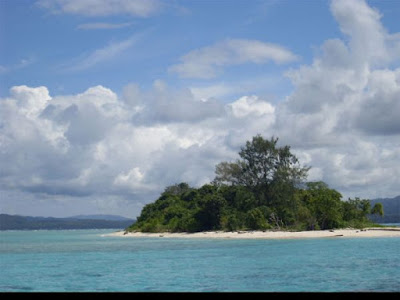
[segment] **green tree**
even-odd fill
[[[252,208],[254,208],[257,204],[257,200],[254,194],[248,188],[244,187],[237,187],[236,190],[232,205],[238,210],[241,211],[247,211]]]
[[[174,184],[166,188],[159,198],[153,203],[146,205],[135,223],[127,229],[156,232],[161,231],[183,231],[226,230],[280,228],[310,229],[309,230],[336,228],[343,226],[353,226],[360,227],[364,226],[369,222],[367,217],[370,213],[383,215],[383,207],[380,203],[371,208],[369,201],[357,198],[342,202],[340,193],[330,188],[323,182],[312,182],[301,184],[305,179],[309,168],[300,166],[297,157],[291,153],[289,146],[277,147],[278,139],[273,137],[268,141],[257,134],[251,141],[247,141],[239,153],[240,159],[233,163],[223,162],[216,166],[216,176],[214,182],[210,184],[206,184],[199,188],[190,188],[187,183]]]
[[[243,184],[241,177],[241,175],[243,171],[244,165],[242,165],[242,162],[238,161],[236,163],[224,162],[217,164],[215,168],[215,172],[216,176],[213,182],[214,184],[221,185],[219,184],[228,185],[238,185]]]
[[[382,203],[376,203],[372,209],[371,212],[373,214],[381,216],[384,216],[384,211]]]
[[[214,182],[217,184],[242,185],[247,187],[253,191],[257,200],[257,205],[291,206],[290,210],[294,211],[295,207],[293,204],[293,195],[297,185],[306,179],[309,168],[300,166],[299,162],[296,156],[290,152],[290,146],[277,147],[278,138],[273,137],[269,140],[265,139],[261,136],[257,134],[251,141],[247,141],[245,146],[241,148],[239,153],[240,159],[234,163],[222,162],[216,166],[216,175]],[[278,209],[278,213],[282,213],[284,209]]]
[[[288,181],[293,183],[297,183],[305,179],[309,168],[300,167],[297,157],[290,152],[290,146],[277,147],[278,138],[273,137],[269,140],[264,139],[261,135],[256,135],[251,141],[247,141],[245,147],[242,147],[239,155],[241,159],[234,163],[222,162],[216,166],[216,173],[215,182],[219,183],[238,184],[244,185],[249,187],[268,186],[274,181]]]
[[[190,186],[186,183],[183,182],[179,184],[176,184],[166,187],[163,194],[176,195],[181,195],[191,190]]]
[[[227,203],[225,199],[219,194],[215,193],[206,194],[200,203],[201,209],[197,212],[195,217],[198,221],[200,225],[201,230],[214,230],[221,229],[221,218],[223,210]]]
[[[356,197],[357,198],[353,199],[350,198],[346,201],[342,201],[343,213],[343,220],[347,222],[351,222],[352,223],[348,225],[353,225],[359,224],[356,226],[358,226],[368,221],[367,217],[368,213],[369,215],[371,211],[370,201]]]
[[[221,229],[228,231],[233,231],[241,229],[243,229],[245,224],[245,215],[243,212],[235,210],[236,209],[228,209],[230,210],[225,210],[221,218]]]
[[[294,196],[295,200],[298,204],[296,222],[295,226],[300,229],[304,229],[308,230],[315,229],[320,229],[315,216],[311,208],[311,192],[307,189],[297,189]]]
[[[258,229],[266,229],[268,226],[267,220],[265,216],[260,208],[254,208],[247,212],[246,220],[246,224],[249,229],[257,230]]]
[[[341,194],[335,190],[330,188],[323,182],[308,182],[307,185],[307,191],[305,194],[305,199],[307,206],[310,210],[312,214],[315,218],[320,229],[327,229],[340,227],[342,220],[342,215]],[[313,229],[319,229],[314,227]]]

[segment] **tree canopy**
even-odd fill
[[[177,184],[167,187],[156,201],[145,206],[137,220],[128,230],[133,231],[158,232],[168,231],[172,232],[181,231],[190,232],[210,230],[261,230],[277,228],[304,230],[326,229],[350,226],[359,227],[371,225],[367,217],[370,213],[383,215],[382,205],[377,204],[371,209],[368,200],[362,200],[358,198],[341,201],[342,195],[337,191],[328,187],[324,182],[306,182],[308,167],[301,166],[296,156],[290,152],[290,146],[277,147],[278,138],[265,139],[258,134],[239,151],[239,158],[236,162],[222,162],[217,165],[215,170],[216,176],[213,182],[198,188],[191,187],[186,183]]]
[[[249,187],[262,187],[266,188],[274,184],[284,182],[294,185],[300,182],[306,178],[309,168],[301,167],[296,156],[290,152],[290,146],[277,147],[278,138],[273,137],[269,140],[265,139],[261,136],[257,135],[251,141],[247,141],[245,147],[242,147],[239,153],[240,159],[233,163],[225,162],[219,163],[216,167],[216,176],[213,182],[217,183],[235,185],[243,185]]]

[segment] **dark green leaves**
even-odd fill
[[[216,176],[214,181],[221,184],[240,185],[244,185],[250,187],[267,187],[275,183],[282,182],[290,183],[294,185],[299,183],[307,177],[308,168],[300,166],[297,157],[290,152],[290,146],[277,147],[278,138],[273,137],[269,140],[265,139],[261,136],[257,135],[251,141],[247,141],[245,147],[242,147],[239,155],[241,159],[234,163],[222,162],[216,166]]]
[[[240,159],[235,162],[221,162],[216,167],[216,177],[212,184],[207,184],[199,188],[192,188],[186,183],[175,184],[166,188],[158,200],[145,206],[137,222],[127,230],[133,230],[157,232],[162,231],[184,231],[188,232],[212,230],[262,230],[272,228],[306,230],[327,229],[348,226],[354,226],[361,227],[368,223],[367,215],[371,213],[383,216],[383,207],[378,203],[371,209],[369,201],[357,199],[341,202],[341,194],[323,182],[311,182],[304,184],[309,168],[300,166],[297,157],[291,153],[289,146],[277,147],[278,138],[265,139],[258,134],[243,147],[239,153]]]

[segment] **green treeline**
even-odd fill
[[[126,229],[130,231],[157,232],[192,232],[212,230],[223,230],[227,231],[242,230],[290,229],[295,230],[313,230],[346,227],[362,227],[371,225],[367,215],[374,214],[383,215],[382,205],[378,202],[372,209],[369,201],[357,198],[346,201],[341,201],[342,196],[338,191],[331,189],[323,182],[306,182],[307,175],[309,168],[301,166],[296,156],[290,152],[290,146],[277,147],[278,139],[274,137],[268,140],[257,135],[243,147],[239,153],[240,158],[235,162],[222,162],[216,166],[216,176],[214,181],[199,188],[192,188],[185,182],[167,187],[156,201],[145,206],[135,224]]]

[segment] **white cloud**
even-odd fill
[[[33,88],[22,86],[12,87],[10,97],[1,102],[2,122],[0,128],[0,159],[2,166],[0,181],[1,188],[7,190],[11,189],[60,197],[80,197],[91,199],[105,195],[147,201],[151,200],[167,185],[180,181],[188,181],[193,185],[199,185],[212,180],[214,165],[219,161],[234,156],[238,146],[246,138],[256,134],[260,124],[266,125],[265,116],[269,117],[273,124],[273,106],[256,97],[241,98],[230,106],[217,102],[197,100],[188,90],[174,90],[158,80],[150,91],[141,91],[132,84],[126,89],[124,99],[119,99],[114,92],[101,86],[92,87],[81,94],[51,97],[46,87]],[[144,107],[141,111],[135,108],[138,104]]]
[[[144,178],[144,175],[138,167],[135,167],[125,173],[123,172],[118,175],[117,176],[114,180],[113,185],[117,188],[125,188],[129,190],[139,190],[143,192],[144,191],[157,189],[156,185],[154,183],[152,184],[143,184],[142,182]]]
[[[192,185],[200,185],[213,180],[215,164],[223,160],[237,159],[237,152],[246,140],[259,133],[267,137],[274,135],[280,137],[280,143],[290,145],[302,162],[313,167],[310,180],[323,180],[346,196],[377,197],[391,197],[399,194],[400,162],[400,105],[400,69],[392,66],[399,54],[392,51],[397,42],[395,33],[389,36],[380,24],[378,14],[363,2],[336,1],[332,5],[332,10],[347,39],[326,40],[321,47],[321,52],[311,64],[291,70],[288,74],[295,89],[283,102],[276,105],[259,96],[243,95],[224,103],[208,95],[214,91],[203,91],[206,99],[199,99],[201,94],[189,89],[175,90],[162,81],[156,81],[151,89],[143,91],[137,83],[126,86],[121,97],[103,86],[92,87],[79,94],[52,97],[46,87],[17,86],[12,88],[9,97],[0,101],[0,186],[2,194],[26,194],[29,200],[36,194],[53,205],[54,201],[78,203],[77,198],[81,199],[83,205],[99,205],[109,208],[110,203],[121,205],[121,213],[127,206],[133,209],[132,216],[139,213],[142,205],[154,200],[166,185],[186,181]],[[370,24],[364,30],[375,31],[373,38],[380,42],[375,56],[360,23]],[[243,50],[232,55],[247,61],[257,62],[258,51]],[[217,67],[217,60],[225,67],[230,62],[218,57],[207,62],[211,69]],[[11,202],[7,200],[7,207],[19,207]],[[366,45],[366,54],[357,45]],[[221,50],[218,46],[211,49],[217,53]],[[379,53],[387,53],[383,58]]]
[[[387,54],[387,46],[385,45],[386,31],[380,22],[381,14],[367,5],[364,0],[347,1],[345,0],[332,1],[331,9],[334,16],[338,22],[341,30],[343,33],[351,37],[349,47],[354,54],[353,59],[355,59],[361,63],[378,63],[386,60]]]
[[[272,61],[279,64],[295,61],[297,58],[292,52],[279,45],[254,40],[234,39],[228,39],[216,44],[191,51],[180,58],[181,63],[170,67],[168,71],[178,73],[180,77],[189,78],[197,78],[206,79],[216,77],[221,71],[223,67],[231,65],[238,65],[248,63],[263,64]]]
[[[162,5],[160,1],[156,0],[83,0],[40,0],[36,2],[41,7],[48,9],[54,13],[62,13],[80,15],[95,17],[96,16],[125,15],[131,15],[137,17],[148,17],[156,13],[160,10]]]
[[[150,122],[155,123],[193,122],[219,116],[223,113],[224,109],[222,104],[215,99],[211,99],[203,101],[193,96],[189,89],[175,90],[171,90],[163,81],[155,81],[154,88],[149,92],[141,93],[139,87],[130,85],[125,90],[124,97],[127,102],[135,105],[135,110],[140,111],[135,118],[135,122],[144,123]]]
[[[4,74],[18,70],[28,67],[36,61],[35,59],[31,57],[32,58],[26,58],[22,59],[17,63],[10,65],[6,66],[0,65],[0,74]]]
[[[355,112],[354,117],[355,126],[369,134],[373,134],[396,135],[400,134],[400,68],[393,70],[386,69],[382,70],[375,70],[370,73],[368,85],[369,91],[365,93],[359,107]]]
[[[269,103],[261,100],[256,96],[244,96],[239,99],[231,104],[228,105],[231,109],[234,116],[238,118],[242,118],[251,115],[255,116],[270,115],[274,118],[275,108]]]
[[[10,89],[10,93],[13,98],[17,100],[17,105],[20,111],[27,116],[31,118],[35,117],[45,108],[47,104],[51,99],[47,88],[43,86],[35,88],[31,88],[24,85],[20,86],[15,86]]]
[[[272,95],[276,92],[282,92],[286,93],[289,80],[277,74],[266,74],[252,77],[247,75],[246,78],[229,81],[213,82],[208,84],[203,82],[201,83],[197,82],[188,88],[195,97],[204,101],[213,98],[230,101],[234,98],[250,94]]]
[[[346,36],[346,42],[338,39],[325,41],[321,48],[321,55],[315,57],[311,65],[301,67],[287,73],[295,88],[293,93],[287,97],[286,101],[277,107],[275,129],[284,143],[290,144],[303,155],[308,154],[310,165],[316,167],[318,171],[313,174],[347,195],[354,196],[371,197],[394,196],[399,194],[398,165],[400,140],[400,79],[400,69],[393,66],[399,57],[399,52],[392,51],[398,42],[395,35],[389,35],[380,22],[380,14],[362,1],[339,1],[332,1],[331,9],[342,31]]]
[[[81,24],[77,26],[77,29],[85,30],[89,30],[108,29],[119,29],[131,26],[133,24],[132,22],[120,23],[110,23],[99,22],[95,23],[87,23]]]
[[[212,98],[216,98],[218,99],[237,92],[234,86],[225,84],[226,83],[222,83],[218,84],[214,84],[207,86],[198,86],[190,87],[191,92],[196,98],[204,101],[209,99]]]
[[[117,57],[129,49],[135,44],[142,34],[135,34],[129,38],[122,41],[116,42],[111,42],[106,46],[95,50],[78,58],[76,58],[60,67],[65,71],[78,71],[85,70],[91,68],[100,64],[111,60]]]

